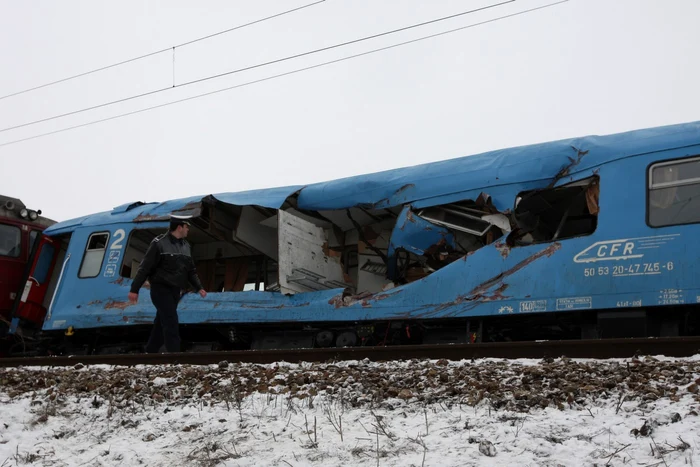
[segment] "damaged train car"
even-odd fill
[[[200,278],[209,293],[205,299],[188,292],[178,306],[184,350],[291,348],[601,337],[679,335],[698,333],[700,250],[694,246],[700,230],[700,123],[696,122],[598,137],[585,137],[494,151],[489,153],[309,185],[200,196],[157,203],[130,202],[107,211],[56,224],[45,231],[24,288],[15,302],[11,332],[36,352],[139,352],[156,313],[146,292],[137,304],[128,303],[127,292],[151,239],[165,231],[170,214],[193,216],[189,239]]]

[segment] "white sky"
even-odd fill
[[[572,0],[560,5],[359,58],[139,114],[0,148],[2,194],[21,198],[30,208],[41,208],[46,216],[60,221],[134,201],[160,201],[192,195],[309,183],[473,154],[494,149],[591,134],[605,134],[653,126],[700,120],[700,94],[697,87],[700,4],[697,0]],[[0,96],[168,47],[312,2],[303,0],[190,2],[182,0],[102,2],[37,0],[30,2],[0,0]],[[488,5],[488,0],[327,0],[319,5],[176,50],[175,79],[179,83]],[[173,85],[172,53],[165,53],[106,71],[0,101],[0,129]],[[0,144],[234,85],[407,40],[483,21],[549,3],[545,0],[516,0],[508,5],[354,45],[181,88],[89,112],[0,133]]]

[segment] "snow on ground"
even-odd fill
[[[663,466],[700,465],[700,357],[682,359],[645,357],[621,360],[541,360],[411,361],[376,363],[362,361],[315,364],[229,365],[191,366],[89,367],[0,369],[0,467],[20,465],[83,466],[145,465],[150,466],[346,466],[350,465],[385,466],[589,466],[598,465]]]

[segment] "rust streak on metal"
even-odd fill
[[[508,284],[503,283],[498,289],[497,289],[492,293],[490,297],[488,297],[488,301],[504,300],[509,298],[511,297],[503,295],[503,292],[508,288]]]
[[[470,291],[468,295],[475,295],[487,290],[503,280],[539,259],[545,256],[549,257],[561,248],[561,244],[559,242],[555,242],[546,248],[530,256],[509,269],[484,282]]]
[[[169,220],[171,212],[159,214],[154,214],[142,213],[137,216],[133,219],[133,222],[165,221]],[[172,213],[184,213],[188,211],[193,211],[201,207],[201,201],[194,201],[187,204],[180,208],[173,210]]]
[[[504,259],[508,257],[510,253],[511,248],[504,242],[499,242],[495,243],[495,248],[499,251],[501,255]]]
[[[547,187],[547,189],[553,188],[559,180],[569,175],[571,170],[580,163],[583,157],[589,153],[589,150],[583,151],[573,146],[571,146],[573,150],[577,152],[576,158],[568,157],[569,161],[569,164],[565,165],[555,176]]]
[[[415,184],[409,183],[411,184],[408,184],[404,185],[397,190],[395,191],[394,196],[398,195],[404,191],[408,190],[407,189],[415,187]]]
[[[282,304],[274,306],[265,305],[243,304],[240,305],[241,308],[250,309],[279,309],[277,310],[288,308],[293,308],[309,306],[309,301],[304,303],[294,304]]]
[[[383,198],[367,206],[371,208],[376,208],[390,204],[390,198]],[[414,184],[406,184],[398,189],[391,195],[392,197],[400,195],[404,191],[415,186]]]
[[[337,309],[343,307],[344,305],[343,299],[343,295],[339,294],[331,298],[328,302],[328,304],[333,306]]]
[[[416,223],[413,212],[409,209],[406,214],[406,217],[399,229],[400,230],[404,231],[407,224],[407,222]]]
[[[421,317],[428,317],[451,307],[465,303],[470,303],[472,308],[483,302],[501,300],[509,298],[502,294],[508,288],[508,284],[503,283],[504,279],[514,274],[539,259],[546,256],[549,257],[561,248],[560,242],[555,242],[546,248],[532,255],[505,271],[481,283],[466,294],[458,296],[455,300],[435,305],[431,305],[431,311],[422,314]],[[487,291],[498,284],[501,285],[489,295]]]
[[[132,305],[129,301],[120,301],[112,300],[105,304],[104,309],[118,309],[123,310]]]
[[[353,305],[359,302],[362,307],[371,307],[371,301],[383,300],[390,297],[393,294],[389,293],[377,294],[375,295],[369,292],[365,292],[358,294],[352,295],[346,291],[341,294],[333,297],[328,301],[329,304],[334,306],[336,309]]]
[[[144,222],[162,220],[168,220],[169,216],[159,215],[147,214],[141,213],[133,219],[133,222]]]

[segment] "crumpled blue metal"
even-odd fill
[[[442,241],[453,248],[455,248],[454,236],[445,228],[432,223],[413,213],[410,207],[405,207],[399,215],[395,226],[392,232],[388,253],[390,257],[397,248],[402,248],[419,256],[424,254],[426,249]]]
[[[400,213],[391,235],[388,251],[389,262],[387,276],[392,280],[396,274],[396,264],[394,258],[398,249],[402,249],[419,256],[423,255],[428,248],[439,243],[455,248],[455,243],[453,235],[445,228],[434,224],[414,214],[411,210],[408,205]]]
[[[290,196],[298,193],[297,206],[306,210],[330,210],[357,207],[377,209],[399,206],[410,203],[423,206],[440,203],[454,194],[467,191],[493,193],[504,185],[519,184],[526,180],[533,184],[547,185],[555,174],[566,171],[567,176],[591,169],[608,162],[655,151],[694,145],[700,133],[700,121],[603,136],[589,136],[499,150],[476,155],[302,186],[292,186],[213,195],[217,200],[234,205],[256,205],[278,210]],[[133,202],[118,207],[119,214],[110,211],[57,223],[45,231],[49,236],[72,230],[79,225],[101,225],[132,221],[140,217],[167,215],[207,196],[195,196],[189,198],[146,204],[126,210]],[[497,204],[512,203],[511,199],[506,200],[496,199]]]

